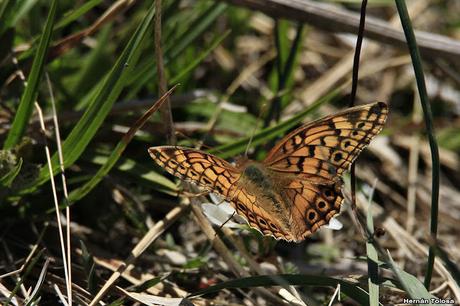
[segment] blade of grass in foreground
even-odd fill
[[[373,239],[374,235],[374,225],[372,213],[372,201],[373,195],[375,188],[375,184],[370,197],[369,195],[367,218],[367,226],[369,237],[366,243],[367,260],[368,268],[369,301],[369,305],[374,306],[379,304],[379,263],[378,254],[376,249],[372,243],[371,239]]]
[[[435,240],[437,235],[438,219],[439,184],[439,174],[440,168],[438,147],[432,122],[432,114],[425,83],[423,70],[420,53],[417,45],[416,40],[406,5],[404,0],[395,0],[401,22],[409,49],[416,78],[417,86],[423,111],[424,119],[431,152],[432,166],[432,179],[431,202],[431,211],[430,232],[433,239]],[[430,245],[424,283],[425,287],[429,289],[432,276],[435,257],[435,250],[433,246]]]
[[[113,168],[123,173],[123,176],[129,176],[137,180],[136,184],[140,186],[144,186],[150,189],[153,189],[160,192],[174,196],[177,195],[178,187],[176,183],[169,179],[161,173],[156,171],[152,164],[145,165],[135,160],[127,158],[120,157]],[[97,166],[102,166],[108,163],[110,158],[114,151],[110,150],[111,154],[105,151],[104,149],[102,155],[100,150],[92,150],[88,149],[82,156],[82,160],[90,162]],[[92,180],[94,174],[91,174],[84,182]]]
[[[54,0],[51,5],[50,9],[44,29],[32,66],[30,74],[27,81],[27,85],[21,99],[20,103],[10,130],[5,141],[3,148],[7,150],[13,148],[21,139],[26,129],[30,117],[32,113],[34,103],[38,95],[38,88],[39,82],[43,73],[43,69],[46,61],[46,54],[51,38],[57,6],[57,1]]]
[[[310,275],[288,274],[281,275],[270,275],[249,277],[223,282],[192,294],[191,296],[203,295],[216,292],[224,289],[241,288],[263,287],[274,286],[303,286],[326,287],[335,288],[339,284],[340,284],[342,292],[354,300],[360,305],[369,305],[368,296],[366,291],[355,283],[321,275]]]
[[[410,297],[413,299],[423,299],[428,302],[423,305],[434,305],[430,302],[432,298],[436,298],[431,295],[420,281],[414,276],[400,269],[395,263],[392,258],[390,253],[388,251],[389,264],[391,268],[399,280],[402,286]]]
[[[23,160],[24,159],[20,158],[18,163],[9,170],[11,171],[9,171],[1,177],[0,178],[0,186],[3,186],[10,187],[13,181],[18,174],[22,166]]]
[[[100,89],[94,97],[89,107],[67,137],[62,146],[62,150],[64,157],[64,166],[67,167],[71,165],[78,159],[97,132],[128,80],[127,79],[128,70],[133,70],[135,65],[140,54],[140,46],[152,22],[154,13],[153,3],[150,9],[123,51],[116,63],[106,78]],[[32,187],[38,186],[44,183],[50,178],[50,174],[47,168],[43,167],[40,172],[39,177]],[[53,176],[60,170],[57,153],[52,156]]]

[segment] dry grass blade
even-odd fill
[[[119,0],[114,3],[106,10],[102,16],[97,19],[94,23],[85,29],[73,34],[66,37],[57,42],[51,49],[49,55],[49,59],[53,58],[58,57],[69,51],[82,41],[83,39],[92,35],[104,25],[110,22],[115,19],[118,15],[130,7],[135,1],[133,0]]]
[[[167,84],[164,65],[161,39],[162,35],[162,25],[161,21],[162,15],[162,0],[155,0],[155,13],[154,24],[155,46],[155,56],[157,72],[158,80],[159,92],[161,96],[166,92],[167,88]],[[168,143],[174,145],[176,142],[175,129],[174,127],[169,97],[166,97],[165,105],[164,103],[161,108],[160,106],[160,111],[165,129]]]
[[[55,204],[56,219],[58,226],[59,239],[61,250],[62,259],[64,266],[64,271],[66,283],[66,286],[68,293],[67,299],[71,299],[71,289],[69,265],[67,263],[68,257],[65,245],[65,241],[64,236],[62,229],[61,219],[59,207],[59,202],[52,168],[50,151],[48,146],[46,143],[45,147],[45,151],[48,167],[50,173],[51,183],[53,194],[54,206]],[[42,111],[37,101],[35,105],[37,111],[41,126],[41,130],[45,139],[46,139],[46,130],[43,117]],[[65,300],[67,302],[70,300]]]
[[[46,78],[51,100],[53,115],[53,121],[56,133],[55,134],[61,172],[61,180],[64,197],[67,202],[68,198],[68,193],[65,172],[64,161],[61,142],[60,132],[56,109],[54,96],[49,76],[46,72]],[[72,275],[71,244],[71,240],[70,225],[71,223],[70,208],[67,204],[66,209],[66,243],[67,269],[69,273],[68,275],[67,288],[68,305],[72,306]],[[44,120],[41,116],[40,119],[44,127]]]

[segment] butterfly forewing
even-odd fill
[[[153,147],[149,148],[149,152],[152,158],[162,167],[171,174],[176,176],[182,179],[190,181],[202,187],[207,190],[211,190],[227,198],[231,198],[236,189],[235,185],[241,175],[238,170],[229,163],[224,160],[212,155],[196,150],[174,146],[162,146],[158,147]]]
[[[381,131],[385,122],[388,112],[386,103],[381,102],[355,107],[334,115],[326,117],[303,126],[294,131],[282,139],[270,152],[264,162],[266,166],[275,171],[286,173],[294,173],[300,175],[305,179],[315,179],[322,182],[336,179],[347,169],[360,153],[370,142],[373,137]]]

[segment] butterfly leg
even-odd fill
[[[225,225],[227,223],[235,216],[236,212],[235,210],[230,217],[224,222],[219,226],[220,231]],[[215,236],[217,236],[217,232],[215,232]]]
[[[205,196],[209,194],[211,192],[209,191],[205,191],[197,193],[193,193],[182,190],[182,191],[179,192],[179,195],[184,196],[188,198],[195,198]]]

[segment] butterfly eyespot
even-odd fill
[[[357,128],[363,128],[365,124],[364,122],[360,122],[357,126]]]
[[[311,221],[313,221],[316,217],[316,212],[312,211],[311,211],[307,214],[307,218]]]
[[[268,225],[267,224],[267,223],[264,219],[260,218],[259,219],[259,223],[264,226]]]
[[[328,196],[328,198],[332,196],[333,194],[331,190],[326,190],[324,193],[327,198]]]
[[[187,170],[186,169],[184,166],[180,165],[178,167],[179,170],[183,171]]]
[[[358,131],[353,131],[352,134],[353,136],[357,136],[358,135]]]
[[[252,212],[248,212],[248,216],[247,214],[249,220],[251,221],[255,220],[254,214]]]
[[[246,212],[246,206],[240,203],[238,203],[237,206],[238,209],[244,212],[245,210]]]
[[[318,208],[320,209],[324,209],[326,207],[326,203],[324,201],[320,201],[319,203],[318,201]],[[312,211],[309,215],[309,217],[311,220],[310,215],[313,213],[314,214]]]
[[[345,141],[344,144],[345,149],[346,148],[350,146],[351,144],[351,142],[349,141]]]
[[[275,224],[271,223],[269,223],[270,227],[274,230],[278,230],[278,228]]]
[[[339,161],[343,158],[343,157],[342,153],[339,152],[335,154],[334,157],[334,161],[338,162]]]

